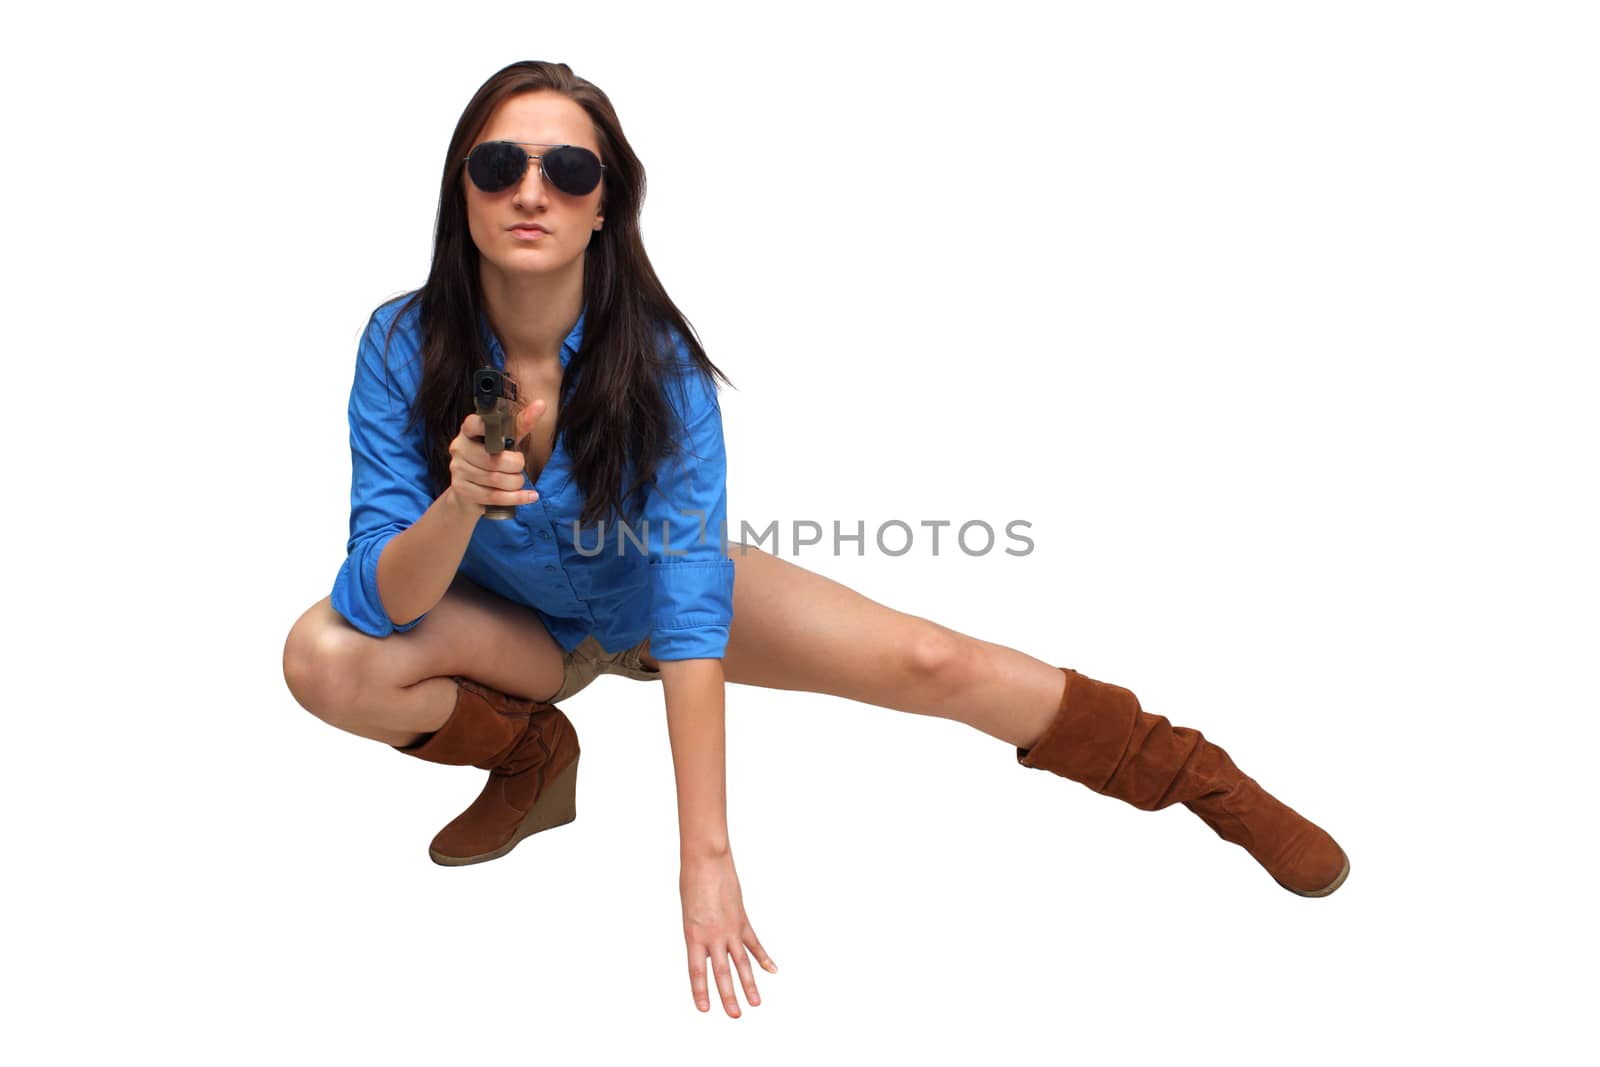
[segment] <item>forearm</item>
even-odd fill
[[[383,548],[376,569],[379,595],[386,613],[395,624],[402,625],[418,618],[437,604],[452,583],[482,510],[461,501],[447,488],[411,526],[394,537]]]
[[[725,681],[721,659],[694,659],[660,662],[677,791],[681,853],[687,858],[728,853],[729,848],[726,811],[725,718]]]

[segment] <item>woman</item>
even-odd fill
[[[1144,712],[1132,692],[883,606],[791,563],[725,537],[724,451],[714,367],[653,273],[639,235],[644,173],[605,94],[564,65],[523,61],[498,72],[481,87],[458,121],[444,168],[432,266],[423,289],[377,309],[361,342],[349,411],[353,470],[351,542],[332,592],[295,623],[284,648],[285,679],[298,702],[327,722],[424,760],[489,769],[481,796],[434,838],[429,855],[447,866],[494,860],[531,834],[572,820],[579,745],[572,725],[556,705],[605,672],[662,683],[678,787],[684,926],[696,1006],[708,1011],[706,957],[728,1014],[738,1015],[733,969],[752,1005],[760,1002],[748,954],[775,972],[745,913],[727,835],[724,795],[724,683],[816,692],[962,721],[1015,747],[1018,762],[1076,780],[1148,811],[1183,802],[1225,839],[1242,845],[1282,886],[1307,897],[1330,894],[1345,880],[1350,864],[1334,839],[1265,792],[1200,734]],[[475,368],[503,370],[519,389],[513,446],[490,451],[471,395]],[[512,509],[509,519],[485,518],[487,507]]]

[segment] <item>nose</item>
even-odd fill
[[[540,159],[531,157],[528,165],[516,189],[515,204],[519,207],[542,204],[547,198],[548,193],[542,172]]]

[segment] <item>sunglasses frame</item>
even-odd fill
[[[496,144],[509,144],[524,148],[529,147],[540,147],[556,149],[565,148],[576,148],[594,155],[593,150],[580,145],[525,142],[515,142],[497,139],[476,144],[466,157],[462,157],[462,162],[470,164],[473,153],[487,145]],[[544,168],[544,154],[525,153],[530,163],[537,159],[542,179],[554,189],[567,196],[584,196],[590,193],[578,194],[570,193],[563,189],[552,180]],[[472,178],[469,170],[466,176],[468,181],[488,195],[504,191],[515,186],[526,174],[526,165],[523,173],[518,179],[502,189],[489,193],[481,188]],[[600,181],[596,183],[596,189],[603,182],[607,165],[599,161],[596,154],[596,161],[601,170]]]

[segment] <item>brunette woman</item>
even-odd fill
[[[488,769],[482,794],[432,839],[430,857],[447,866],[495,860],[528,835],[573,820],[579,747],[575,729],[557,705],[604,672],[661,683],[677,780],[684,927],[696,1004],[708,1011],[706,958],[728,1014],[738,1015],[734,973],[752,1005],[760,1001],[749,956],[776,970],[746,917],[728,838],[724,800],[724,687],[727,682],[820,693],[963,722],[1013,747],[1021,765],[1047,770],[1149,811],[1182,802],[1225,840],[1239,844],[1284,888],[1305,896],[1327,896],[1344,882],[1350,862],[1328,834],[1268,794],[1200,733],[1143,711],[1132,691],[885,606],[754,546],[726,542],[725,457],[715,368],[653,271],[639,236],[645,174],[605,93],[561,64],[522,61],[493,74],[465,107],[445,155],[430,275],[421,289],[377,308],[360,342],[349,411],[353,475],[349,552],[329,595],[297,620],[284,647],[284,675],[296,701],[327,722],[422,760]],[[472,394],[475,370],[503,371],[518,389],[513,447],[489,449]]]

